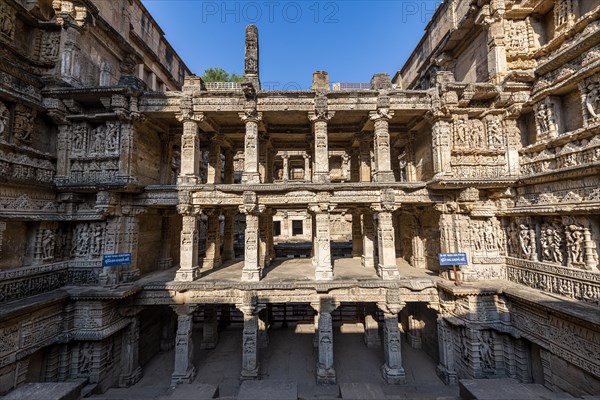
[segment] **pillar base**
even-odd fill
[[[333,280],[333,272],[332,267],[317,267],[315,273],[315,279],[319,281],[320,280]]]
[[[138,382],[141,379],[142,375],[142,368],[138,366],[132,373],[125,375],[123,375],[119,376],[119,387],[123,388],[132,386]]]
[[[258,172],[244,172],[242,175],[241,183],[244,184],[251,184],[260,183],[260,176]]]
[[[219,258],[204,258],[203,260],[202,267],[202,271],[206,271],[211,270],[218,267],[222,265],[222,260],[219,256]]]
[[[405,372],[403,368],[391,368],[384,364],[381,368],[383,377],[389,385],[396,385],[405,384],[406,382]]]
[[[456,372],[452,371],[448,371],[443,365],[439,364],[436,369],[436,373],[441,380],[447,385],[456,385],[458,382]]]
[[[364,341],[368,349],[369,348],[379,348],[381,345],[381,338],[379,334],[379,325],[375,318],[371,315],[365,315],[364,331],[365,329],[364,337]]]
[[[368,258],[363,255],[362,257],[361,255],[361,265],[366,268],[373,268],[375,267],[374,258]]]
[[[384,280],[387,280],[396,279],[400,277],[400,275],[396,265],[392,266],[386,266],[378,265],[377,268],[377,272],[378,276]]]
[[[317,364],[317,384],[322,385],[333,385],[337,383],[336,374],[335,370],[336,369],[332,368],[327,369],[323,368]]]
[[[193,281],[199,278],[200,276],[200,270],[198,266],[195,267],[191,269],[183,269],[181,268],[176,272],[175,281],[186,281],[188,282]]]
[[[375,180],[377,182],[395,182],[395,177],[393,172],[391,171],[379,171],[374,174]]]
[[[188,371],[184,374],[173,373],[171,380],[171,387],[175,387],[180,384],[187,383],[192,383],[194,380],[196,373],[195,367],[192,366]]]
[[[241,281],[248,282],[259,282],[261,278],[261,271],[259,270],[251,270],[253,271],[247,270],[243,270],[242,273]]]
[[[197,185],[199,181],[199,180],[198,176],[192,175],[179,175],[177,179],[177,184],[190,185]]]
[[[329,173],[321,173],[315,172],[314,175],[313,179],[313,183],[330,183],[331,181],[331,179]]]
[[[410,346],[414,349],[422,349],[422,340],[421,336],[413,334],[409,332],[407,334]]]
[[[259,367],[256,368],[252,370],[244,370],[244,368],[241,372],[240,379],[243,380],[254,380],[259,379]]]

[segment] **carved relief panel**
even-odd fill
[[[536,104],[535,109],[537,140],[542,141],[554,138],[563,132],[561,113],[561,102],[559,97],[549,96],[544,100]]]

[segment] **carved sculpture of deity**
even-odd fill
[[[600,83],[590,83],[587,88],[588,92],[586,96],[585,103],[586,108],[589,114],[593,118],[598,118],[600,110]]]
[[[554,226],[546,224],[541,231],[540,244],[542,248],[542,259],[545,261],[553,262],[562,264],[563,261],[563,257],[561,249],[561,245],[562,239],[559,230]]]
[[[518,236],[519,238],[519,243],[521,251],[524,256],[528,257],[532,254],[533,248],[533,243],[532,236],[530,233],[531,229],[526,225],[521,224]]]
[[[0,103],[0,139],[4,134],[4,133],[8,131],[9,119],[9,111],[5,105],[1,102]]]
[[[479,336],[480,346],[480,350],[481,358],[483,369],[488,369],[490,370],[495,368],[495,358],[493,352],[493,339],[489,331],[481,331]]]
[[[54,254],[56,242],[55,237],[54,231],[50,229],[45,229],[42,233],[42,237],[41,241],[42,245],[42,256],[44,260],[48,260],[54,258]]]
[[[570,225],[567,231],[567,247],[569,252],[569,256],[570,260],[573,265],[584,265],[584,238],[583,229],[576,225]]]

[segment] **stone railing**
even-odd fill
[[[569,268],[555,264],[532,261],[509,257],[506,257],[506,264],[507,278],[511,281],[550,293],[557,294],[579,300],[590,302],[600,302],[600,273],[579,269]]]
[[[31,266],[12,269],[0,272],[0,303],[4,303],[48,292],[70,284],[79,285],[95,285],[99,284],[99,276],[102,269],[100,261],[87,261],[84,263],[77,261],[63,261],[39,266]]]
[[[332,84],[332,91],[350,91],[371,90],[371,83],[361,82],[337,82]]]
[[[206,81],[205,86],[207,90],[240,90],[242,89],[241,84],[240,82],[207,82]]]

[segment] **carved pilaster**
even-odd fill
[[[232,210],[226,210],[224,213],[224,228],[223,249],[222,260],[230,260],[235,258],[234,244],[235,234],[234,230],[235,216],[236,213]]]
[[[191,95],[185,95],[181,100],[180,109],[180,113],[176,118],[183,123],[183,134],[181,140],[181,171],[178,179],[178,183],[187,184],[198,184],[200,180],[200,167],[201,155],[200,148],[199,123],[205,119],[204,113],[194,113],[192,106],[192,100]]]
[[[121,369],[122,373],[119,377],[119,387],[130,387],[139,381],[142,376],[142,370],[139,364],[139,334],[140,328],[139,313],[142,309],[138,307],[129,307],[120,311],[122,315],[130,318],[131,322],[124,332],[123,338],[121,360]]]
[[[195,306],[184,305],[172,306],[177,315],[177,331],[175,345],[175,356],[174,371],[171,378],[171,386],[174,387],[182,383],[192,383],[196,374],[196,370],[193,364],[193,342],[192,338],[193,324],[193,313]]]
[[[260,176],[258,171],[259,163],[259,145],[258,124],[262,117],[262,113],[256,111],[252,109],[249,109],[238,115],[245,124],[244,153],[244,171],[242,175],[242,183],[250,184],[253,183],[260,183]]]
[[[198,262],[198,243],[199,239],[197,223],[197,216],[202,212],[198,209],[190,209],[182,215],[182,224],[180,248],[180,267],[176,274],[175,281],[192,281],[196,279],[200,276],[200,272]]]
[[[377,274],[383,279],[393,279],[399,277],[399,272],[396,263],[395,236],[392,213],[393,206],[383,204],[383,205],[376,207],[378,218],[378,233],[377,237],[378,241],[378,257]]]
[[[206,242],[206,251],[202,266],[203,273],[204,272],[208,271],[220,266],[222,263],[220,252],[220,211],[216,209],[205,210],[208,217],[208,224]]]
[[[404,303],[391,304],[389,303],[378,303],[378,306],[384,314],[383,336],[385,364],[382,367],[382,373],[384,378],[388,384],[406,384],[405,373],[402,363],[401,346],[401,337],[398,324],[398,314],[404,306]]]
[[[393,112],[388,109],[382,108],[375,112],[371,112],[370,117],[374,122],[374,142],[375,168],[374,177],[376,182],[391,182],[395,181],[393,172],[391,168],[391,151],[389,129],[389,121],[393,114]]]
[[[221,182],[222,163],[221,156],[221,144],[215,134],[210,139],[210,144],[208,161],[207,170],[207,184],[220,184]]]
[[[321,203],[309,205],[309,210],[314,216],[315,235],[313,239],[314,264],[316,268],[315,273],[315,280],[333,280],[333,269],[331,261],[330,235],[329,216],[329,205],[327,204]]]
[[[318,313],[318,351],[317,374],[317,383],[326,385],[331,384],[336,384],[336,373],[334,368],[333,351],[333,330],[331,314],[340,304],[328,299],[323,299],[318,303],[311,303],[311,305]]]
[[[201,348],[206,349],[214,349],[219,341],[218,326],[218,322],[217,305],[213,304],[206,304],[204,308],[203,337],[201,345]]]
[[[370,209],[364,209],[361,216],[363,239],[363,254],[361,260],[362,266],[366,268],[373,269],[375,268],[374,251],[374,244],[375,230],[374,225],[373,214]]]
[[[236,304],[236,306],[244,315],[244,326],[242,334],[242,364],[241,379],[258,379],[260,369],[259,362],[259,322],[259,313],[264,307],[264,305],[256,303],[256,298],[251,294],[246,294],[243,304]]]
[[[433,152],[433,166],[435,175],[441,177],[447,175],[451,175],[451,166],[450,162],[451,158],[451,139],[450,122],[443,120],[437,120],[433,122],[432,130]]]
[[[361,211],[355,208],[352,212],[352,258],[361,258],[363,251],[363,236],[361,222]]]
[[[312,124],[314,138],[313,169],[313,182],[322,183],[326,183],[330,182],[329,158],[327,124],[329,120],[333,117],[335,113],[327,110],[327,99],[325,93],[318,93],[315,99],[315,111],[310,111],[308,117]]]

